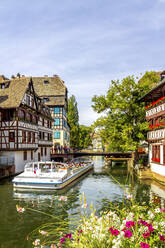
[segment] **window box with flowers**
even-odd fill
[[[160,98],[152,103],[151,103],[144,108],[147,110],[148,110],[152,108],[154,106],[160,105],[161,104],[165,102],[165,97],[162,97]]]
[[[160,159],[156,158],[152,158],[152,160],[151,158],[152,162],[156,163],[160,163]]]
[[[151,130],[152,129],[156,130],[165,128],[165,123],[161,123],[161,121],[159,124],[153,125],[149,125],[149,129]]]

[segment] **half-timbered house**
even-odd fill
[[[53,150],[58,151],[63,151],[62,147],[63,148],[69,148],[70,146],[70,129],[67,117],[68,94],[67,88],[64,83],[64,81],[62,81],[58,75],[54,75],[53,77],[43,76],[45,77],[33,77],[34,88],[36,93],[42,98],[44,102],[50,109],[52,118],[53,118]]]
[[[160,181],[165,181],[165,71],[164,71],[160,74],[161,78],[159,84],[151,90],[140,99],[141,101],[145,102],[146,114],[146,120],[148,121],[149,125],[149,130],[147,134],[147,138],[149,145],[149,164],[150,164],[153,175],[153,176],[157,177]]]
[[[52,145],[52,120],[49,108],[44,104],[42,99],[35,93],[33,85],[33,79],[29,77],[23,77],[10,80],[5,79],[0,81],[0,175],[7,173],[7,174],[16,173],[23,171],[25,163],[32,161],[45,160],[50,160],[50,152]]]

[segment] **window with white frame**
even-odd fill
[[[56,139],[60,139],[60,132],[59,131],[55,131],[54,134],[54,138]]]
[[[59,126],[60,124],[60,119],[58,118],[54,118],[54,124],[55,126]]]
[[[54,109],[54,113],[57,114],[61,113],[60,112],[60,107],[55,107]]]

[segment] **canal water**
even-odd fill
[[[34,191],[30,192],[17,192],[13,190],[11,180],[0,181],[0,248],[31,248],[32,246],[30,242],[25,239],[36,228],[45,223],[52,222],[52,218],[47,215],[58,216],[63,215],[66,220],[69,217],[78,215],[79,209],[81,208],[80,195],[85,194],[88,205],[92,202],[94,206],[98,211],[104,208],[107,201],[116,202],[122,201],[123,193],[123,189],[121,185],[131,186],[134,197],[139,201],[148,203],[151,197],[157,196],[156,200],[161,202],[160,195],[165,198],[165,189],[160,186],[160,185],[149,180],[145,180],[139,181],[132,172],[128,172],[126,164],[122,163],[118,164],[113,164],[112,168],[104,166],[104,157],[93,157],[94,165],[94,170],[90,172],[82,178],[75,182],[67,188],[61,191],[53,192],[38,192]],[[27,210],[23,213],[19,213],[15,210],[17,204],[23,207],[31,209],[32,210]],[[59,201],[61,196],[67,196],[67,201]]]

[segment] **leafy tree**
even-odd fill
[[[157,85],[160,80],[160,72],[150,71],[152,72],[146,72],[143,76],[139,81],[139,83],[143,88],[144,92],[147,92],[149,87],[149,89],[151,89]]]
[[[98,113],[104,113],[104,116],[100,117],[95,123],[95,126],[99,128],[101,137],[107,145],[108,143],[108,149],[112,151],[132,151],[136,150],[140,142],[146,138],[146,133],[148,129],[148,124],[145,120],[145,109],[143,104],[138,100],[152,87],[154,83],[159,81],[159,75],[154,72],[147,72],[139,81],[132,76],[129,76],[120,81],[118,80],[112,81],[108,91],[105,95],[98,96],[94,96],[92,100],[93,104],[92,106],[94,110]]]
[[[91,132],[92,134],[92,128],[84,125],[80,125],[79,130],[79,147],[82,148],[86,148],[92,145]]]
[[[68,103],[68,121],[70,125],[70,144],[71,148],[78,148],[79,146],[79,115],[77,105],[77,103],[74,95],[73,95],[69,98]]]

